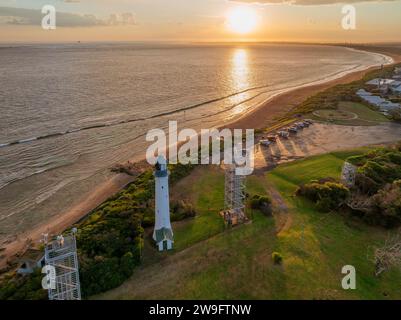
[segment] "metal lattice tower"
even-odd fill
[[[57,237],[57,239],[46,244],[45,251],[45,264],[55,268],[55,287],[48,289],[48,294],[49,300],[81,300],[81,294],[79,276],[77,251],[76,250],[76,244],[75,231],[73,231],[71,235],[65,237],[61,236]]]
[[[236,174],[236,165],[225,165],[225,210],[231,211],[241,220],[245,218],[245,176]]]

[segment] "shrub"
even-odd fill
[[[356,187],[362,194],[371,195],[375,194],[379,189],[380,188],[380,184],[376,182],[372,179],[371,178],[360,173],[357,173],[355,177],[355,185]]]
[[[394,121],[401,122],[401,111],[398,109],[394,109],[396,110],[391,110],[390,113],[391,116]]]
[[[371,224],[380,225],[384,227],[389,228],[395,227],[401,224],[401,180],[397,180],[392,183],[387,185],[375,195],[373,197],[373,210],[366,215],[365,220]]]
[[[296,192],[297,195],[302,196],[314,202],[317,206],[318,210],[326,212],[332,210],[339,208],[345,201],[349,197],[350,193],[349,189],[343,185],[338,183],[328,181],[323,183],[314,182],[300,186]]]
[[[272,202],[270,198],[268,196],[264,195],[254,195],[250,200],[250,206],[252,209],[259,210],[263,213],[267,215],[271,215],[272,213]]]
[[[393,148],[378,148],[364,155],[349,158],[346,160],[358,166],[356,178],[356,186],[363,194],[372,195],[376,193],[380,189],[384,187],[387,183],[391,183],[395,180],[401,179],[401,153],[398,147]]]
[[[47,300],[47,291],[43,289],[41,284],[44,274],[42,274],[40,269],[36,269],[34,273],[30,275],[26,275],[12,274],[4,278],[0,283],[0,300]]]
[[[170,208],[171,212],[171,220],[173,221],[177,221],[182,220],[186,218],[193,217],[197,214],[194,208],[191,204],[181,200],[178,201],[172,201],[171,204]]]
[[[273,252],[272,255],[272,259],[275,265],[276,264],[281,264],[283,260],[283,258],[281,254],[277,252]]]

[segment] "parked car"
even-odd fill
[[[263,146],[269,146],[273,143],[271,141],[267,140],[260,140],[261,141],[259,143]]]
[[[280,137],[288,139],[289,137],[289,132],[286,130],[282,130],[278,132],[278,134]]]

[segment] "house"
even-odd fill
[[[374,106],[379,107],[380,105],[381,104],[386,101],[386,100],[378,96],[375,96],[370,94],[366,94],[366,91],[362,89],[360,90],[358,90],[357,95],[365,101]],[[360,91],[363,90],[362,92]]]
[[[390,85],[397,80],[392,79],[388,79],[376,78],[371,80],[365,83],[368,85],[375,86],[383,86]]]
[[[377,78],[366,82],[366,84],[370,86],[374,86],[378,88],[381,92],[384,95],[392,93],[394,89],[401,85],[401,81],[399,81],[395,79],[383,79]]]
[[[370,104],[374,106],[379,108],[381,112],[388,114],[389,111],[396,109],[401,107],[400,103],[394,103],[385,99],[381,98],[380,96],[376,96],[372,95],[368,92],[362,89],[361,89],[356,92],[356,93],[361,99]]]
[[[31,248],[29,248],[19,260],[20,265],[17,271],[17,273],[22,274],[28,274],[33,273],[35,269],[40,268],[42,268],[45,264],[45,262],[44,251]]]
[[[400,95],[401,97],[401,85],[392,89],[392,93],[396,95]]]
[[[369,92],[363,89],[359,89],[356,93],[359,97],[367,96],[371,96],[372,94]]]
[[[395,103],[385,100],[387,101],[385,101],[379,105],[380,110],[383,112],[387,112],[400,108],[401,106],[399,103]]]
[[[401,81],[394,80],[390,85],[390,88],[393,89],[398,87],[401,86]]]

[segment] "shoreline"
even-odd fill
[[[110,197],[124,188],[126,185],[135,180],[135,176],[129,176],[123,173],[119,173],[103,183],[96,188],[85,195],[84,200],[69,208],[62,213],[51,219],[44,224],[22,233],[6,240],[1,245],[4,250],[0,251],[0,269],[6,266],[7,262],[12,259],[15,255],[23,253],[33,243],[37,243],[42,237],[43,233],[57,234],[63,231],[86,216],[93,210]],[[373,66],[362,70],[352,71],[338,78],[292,89],[287,90],[272,97],[254,109],[248,112],[241,117],[220,127],[232,129],[263,128],[273,124],[279,117],[284,115],[290,111],[309,97],[338,84],[344,84],[361,79],[364,75],[372,70],[380,68],[379,66]],[[394,61],[389,65],[401,62],[401,56],[394,53],[370,51],[365,48],[362,51],[385,55],[391,57]],[[145,162],[143,160],[138,163]]]
[[[365,69],[352,72],[338,78],[315,84],[300,87],[274,96],[250,112],[230,123],[221,127],[244,129],[249,128],[267,127],[272,124],[281,116],[286,114],[309,97],[336,85],[349,83],[361,79],[364,75],[373,70],[381,68],[377,66],[373,66]],[[401,62],[401,55],[391,54],[386,54],[393,59],[392,63],[387,65],[393,65]],[[375,53],[384,54],[380,52],[372,52]]]

